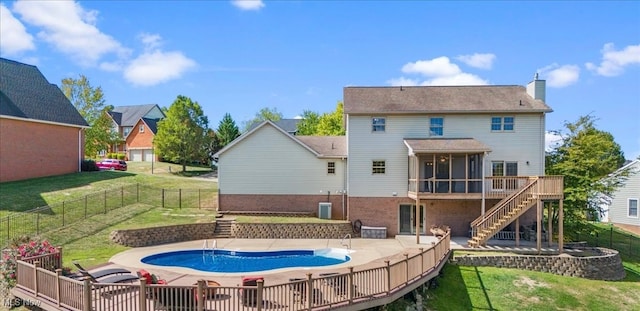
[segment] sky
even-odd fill
[[[474,85],[527,85],[537,72],[547,83],[546,103],[555,111],[547,115],[547,131],[565,131],[564,124],[586,115],[595,116],[597,128],[612,134],[629,160],[640,156],[640,1],[547,1],[543,2],[505,1],[222,1],[0,1],[0,56],[37,66],[50,82],[60,85],[63,78],[86,76],[93,87],[102,87],[107,105],[115,106],[149,104],[167,107],[181,94],[201,104],[211,128],[216,128],[225,113],[229,113],[240,127],[264,107],[275,108],[286,118],[294,118],[307,109],[321,113],[333,111],[342,98],[344,86]]]

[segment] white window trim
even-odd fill
[[[140,133],[144,133],[145,129],[144,125],[142,124],[140,124],[139,127],[139,131]]]
[[[374,175],[385,175],[386,173],[386,160],[372,160],[372,164],[371,168],[372,168],[371,174]],[[374,172],[374,168],[383,168],[384,170],[384,172],[382,173],[378,173]],[[384,166],[374,166],[375,161],[376,162],[383,162]]]
[[[511,133],[515,132],[515,128],[516,120],[515,116],[512,116],[509,115],[505,116],[491,116],[490,119],[490,128],[491,132],[498,133]],[[505,118],[513,118],[513,129],[511,130],[506,130],[504,129],[505,123]],[[493,124],[492,120],[494,119],[492,118],[500,118],[500,128],[499,130],[495,130],[491,128]]]
[[[327,163],[327,175],[335,175],[336,173],[336,165],[334,161],[330,161],[328,162]],[[333,163],[333,166],[330,166],[331,163]],[[333,169],[333,172],[330,172],[331,169]]]
[[[640,200],[637,198],[628,198],[627,201],[627,217],[636,219],[640,217]],[[630,212],[630,205],[631,201],[636,201],[636,216],[631,216],[629,212]]]
[[[371,132],[374,133],[382,133],[386,132],[386,117],[378,116],[376,117],[371,117]],[[385,120],[383,125],[377,124],[379,125],[374,124],[374,120],[377,119]],[[381,126],[384,128],[381,130],[377,130],[379,131],[374,130],[375,126]]]

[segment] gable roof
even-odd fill
[[[78,127],[88,127],[89,125],[63,93],[55,84],[50,84],[37,67],[6,59],[0,57],[0,115],[10,117],[63,124]]]
[[[153,135],[157,133],[157,124],[158,120],[155,119],[145,118],[140,119],[146,124],[148,129],[152,131]]]
[[[346,136],[295,136],[287,132],[283,129],[277,126],[274,122],[268,120],[262,122],[257,126],[243,134],[213,155],[214,159],[217,159],[223,153],[232,148],[240,142],[246,139],[254,133],[266,126],[271,126],[293,141],[309,151],[319,158],[345,158],[347,153],[346,142]]]
[[[427,86],[395,87],[344,87],[344,110],[346,114],[394,114],[417,113],[473,113],[518,112],[549,112],[553,110],[541,100],[537,100],[528,95],[525,87],[521,86]]]
[[[124,127],[133,126],[142,118],[146,116],[153,108],[158,106],[155,104],[147,104],[143,105],[120,106],[116,107],[111,111],[109,113],[117,124]]]
[[[302,120],[300,119],[281,119],[277,121],[270,121],[280,128],[288,133],[295,135],[297,131],[297,124]],[[249,131],[253,129],[262,124],[262,122],[255,122],[250,125],[248,132]]]

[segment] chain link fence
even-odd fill
[[[575,233],[571,235],[572,241],[581,242],[585,242],[590,246],[599,247],[603,247],[616,250],[623,256],[627,256],[631,258],[640,258],[640,237],[617,230],[612,226],[608,228],[601,228],[597,227],[590,233]]]
[[[137,203],[141,203],[164,208],[217,208],[217,191],[212,189],[165,189],[136,184],[90,194],[78,199],[64,201],[59,203],[49,205],[18,213],[14,213],[0,219],[0,246],[7,246],[12,239],[21,236],[37,235],[66,226],[95,215],[102,214]]]

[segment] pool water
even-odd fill
[[[260,252],[246,251],[218,250],[208,249],[204,250],[187,250],[161,253],[148,256],[141,259],[142,263],[161,266],[183,267],[208,272],[253,272],[285,268],[329,266],[344,263],[350,260],[346,250],[338,249],[306,250],[296,250],[264,251]]]

